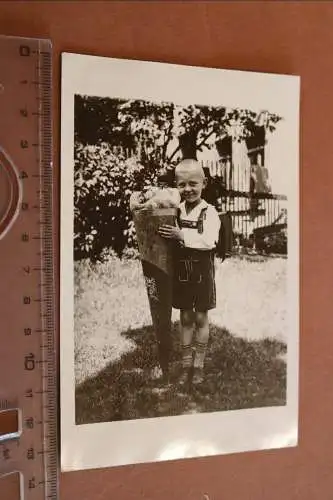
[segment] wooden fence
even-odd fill
[[[258,229],[286,226],[287,222],[287,197],[284,195],[272,193],[269,183],[269,174],[266,168],[259,166],[251,167],[247,164],[234,166],[229,162],[202,162],[203,167],[210,180],[211,190],[212,196],[210,201],[213,202],[215,197],[215,205],[220,212],[229,214],[232,219],[232,226],[234,234],[247,238],[254,234]]]

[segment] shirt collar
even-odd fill
[[[180,205],[180,209],[182,214],[188,217],[192,217],[191,218],[197,214],[199,215],[200,212],[203,208],[207,208],[208,204],[204,199],[201,199],[200,203],[188,214],[186,213],[185,206],[185,201],[181,202]]]

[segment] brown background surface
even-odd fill
[[[55,162],[59,181],[60,71],[60,52],[66,51],[108,56],[256,71],[297,74],[301,76],[301,299],[300,439],[298,448],[275,451],[247,453],[219,457],[62,474],[60,484],[61,500],[138,500],[297,500],[332,500],[333,496],[333,339],[331,306],[333,278],[333,238],[330,230],[331,226],[333,171],[333,141],[332,128],[333,106],[333,2],[280,2],[274,1],[250,2],[155,2],[11,2],[0,2],[0,30],[1,34],[51,38],[54,46],[54,88]],[[1,498],[7,499],[6,491],[1,491]]]

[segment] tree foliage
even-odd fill
[[[76,95],[75,100],[75,137],[81,144],[96,144],[100,142],[106,142],[112,145],[120,145],[134,151],[156,152],[156,157],[166,165],[174,164],[178,152],[181,157],[191,157],[196,158],[197,153],[205,147],[210,148],[219,140],[232,135],[239,141],[254,135],[257,127],[263,123],[266,129],[273,132],[278,122],[281,118],[275,114],[264,111],[258,113],[245,109],[231,109],[221,106],[190,105],[185,107],[171,103],[164,102],[158,103],[135,99],[124,100]],[[170,149],[171,144],[177,139],[175,146]]]
[[[121,256],[126,246],[133,246],[135,242],[133,223],[130,216],[129,201],[131,193],[135,190],[140,190],[156,182],[156,172],[147,170],[144,166],[133,158],[126,158],[123,153],[113,153],[108,144],[104,142],[98,145],[83,145],[75,142],[74,199],[74,244],[75,260],[89,256],[93,261],[98,259],[106,248],[111,248]]]

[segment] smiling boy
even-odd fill
[[[220,218],[214,207],[201,198],[202,192],[206,184],[205,176],[201,166],[196,160],[182,160],[175,169],[176,184],[182,199],[179,210],[178,225],[176,227],[165,225],[159,228],[160,235],[176,241],[174,268],[173,308],[180,309],[180,335],[182,354],[182,368],[179,383],[183,384],[187,382],[190,371],[193,366],[193,373],[192,384],[200,384],[204,379],[204,363],[209,337],[208,311],[216,307],[215,266],[214,259],[214,252],[218,239],[220,227]]]

